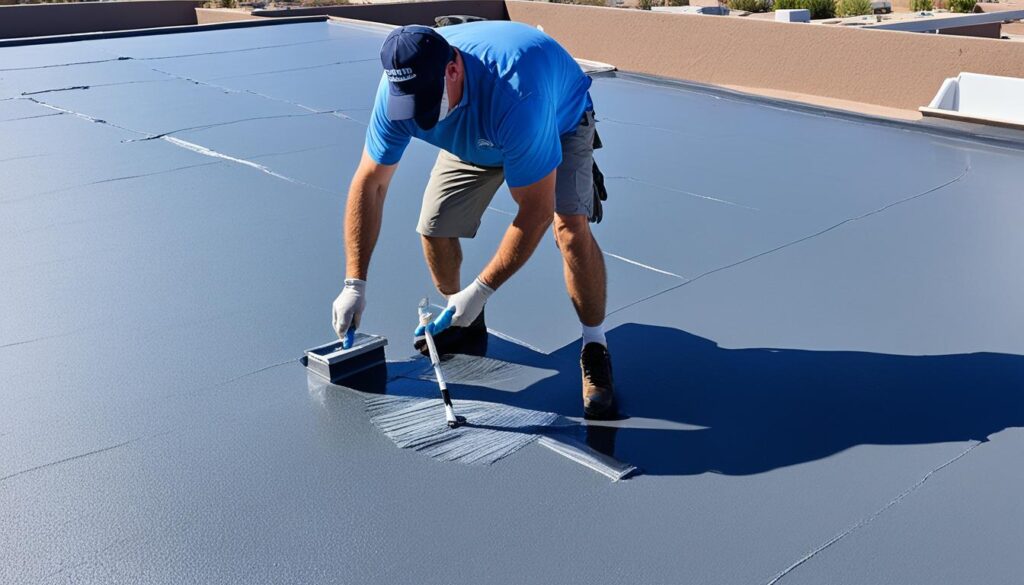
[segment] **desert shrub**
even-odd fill
[[[641,10],[650,10],[653,4],[653,0],[638,0],[637,7]]]
[[[237,0],[219,0],[218,4],[220,8],[237,8],[238,4],[237,5]]]
[[[836,14],[841,17],[849,17],[874,14],[871,5],[871,0],[839,0],[836,4]]]
[[[731,9],[749,12],[766,12],[770,10],[770,6],[768,0],[728,0],[728,6]]]
[[[910,6],[911,12],[932,11],[934,7],[932,0],[911,0]]]
[[[948,7],[951,12],[962,13],[970,13],[974,12],[978,0],[948,0]]]
[[[665,6],[689,6],[690,4],[689,0],[665,0]]]
[[[809,10],[811,19],[821,19],[834,18],[836,13],[836,4],[835,0],[801,0],[798,8],[804,8]]]
[[[773,7],[773,9],[777,10],[790,9],[797,9],[801,8],[801,0],[775,0]]]

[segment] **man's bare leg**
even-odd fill
[[[553,228],[562,255],[566,287],[582,325],[583,348],[581,353],[582,391],[585,418],[613,418],[616,412],[610,355],[608,351],[603,328],[606,308],[606,274],[603,255],[590,230],[588,217],[580,215],[561,215],[556,213]]]
[[[460,243],[458,238],[453,238],[421,236],[425,260],[432,276],[435,286],[440,293],[447,296],[461,291],[460,280],[460,268],[463,256]]]
[[[567,290],[582,325],[589,327],[599,326],[604,322],[606,307],[606,273],[603,255],[590,230],[588,217],[581,215],[563,215],[555,213],[553,228],[557,242],[562,254],[565,281]]]

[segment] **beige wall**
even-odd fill
[[[84,3],[0,6],[0,38],[17,38],[132,29],[196,24],[195,2],[190,0],[163,0],[157,1],[94,2]]]
[[[206,24],[244,20],[254,20],[260,17],[250,15],[248,10],[234,9],[215,9],[195,8],[198,24]]]
[[[542,27],[578,57],[608,62],[624,70],[726,86],[771,89],[912,110],[929,103],[944,79],[962,71],[1024,77],[1024,43],[943,35],[861,30],[820,25],[779,23],[767,21],[694,15],[662,14],[644,11],[508,0],[506,4],[511,19]]]

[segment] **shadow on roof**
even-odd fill
[[[599,426],[591,424],[584,429],[589,447],[655,475],[689,475],[710,472],[732,475],[748,475],[825,458],[858,445],[902,445],[980,440],[1009,427],[1024,427],[1024,356],[988,353],[934,356],[903,356],[846,351],[813,351],[782,349],[722,349],[709,340],[676,329],[626,323],[607,335],[614,357],[615,375],[623,419]],[[497,389],[481,382],[448,382],[456,399],[484,400],[576,417],[580,415],[578,341],[548,356],[492,337],[486,359],[501,371],[506,384],[518,366],[529,383],[519,390]],[[420,395],[437,389],[406,374],[391,375],[386,393]],[[373,385],[381,391],[385,380],[379,377]]]

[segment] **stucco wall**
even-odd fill
[[[964,71],[1024,77],[1024,43],[943,35],[849,29],[837,27],[694,15],[662,14],[645,11],[508,0],[506,4],[510,19],[541,26],[578,57],[607,62],[625,70],[719,85],[774,89],[912,110],[929,102],[944,79]]]
[[[231,22],[243,20],[254,20],[260,18],[250,14],[248,10],[234,9],[216,9],[196,8],[195,10],[198,23],[203,24],[226,22]]]
[[[160,0],[153,1],[93,2],[85,3],[0,6],[0,38],[17,38],[103,31],[109,31],[197,24],[195,9],[197,2],[190,0]]]
[[[504,20],[508,18],[504,2],[500,0],[437,0],[439,1],[410,3],[406,2],[358,5],[349,5],[292,9],[286,10],[263,10],[256,13],[261,16],[294,16],[312,14],[323,14],[339,17],[398,25],[417,24],[434,25],[434,17],[441,15],[472,15],[494,20]]]

